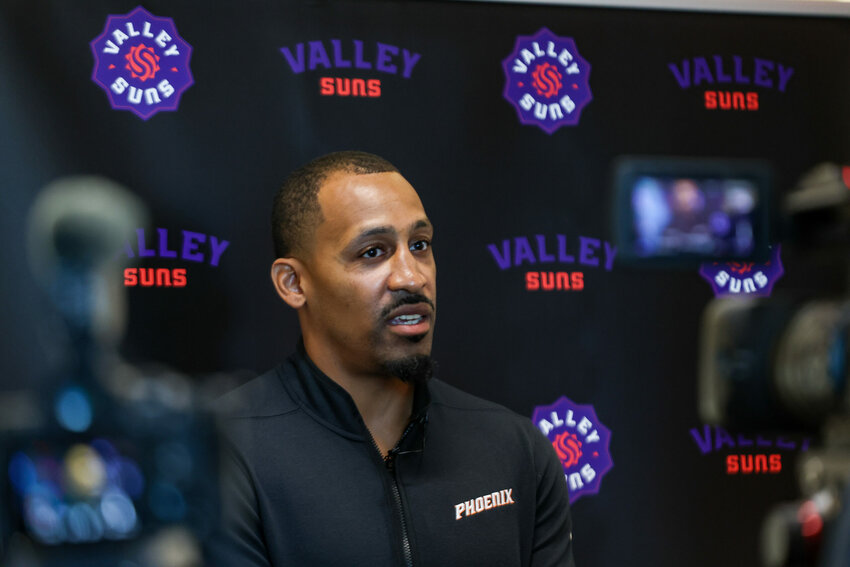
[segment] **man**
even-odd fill
[[[237,566],[343,565],[348,566],[572,566],[571,523],[564,474],[551,445],[528,420],[500,406],[467,395],[433,378],[430,356],[436,312],[436,268],[432,248],[433,228],[414,189],[387,160],[364,152],[340,152],[320,157],[292,173],[276,196],[272,218],[276,256],[271,269],[273,284],[283,301],[297,311],[303,339],[294,354],[278,368],[229,393],[223,401],[231,468],[225,494],[224,534],[218,564]]]

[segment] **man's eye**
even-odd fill
[[[384,253],[382,249],[376,247],[372,247],[365,251],[361,256],[367,258],[376,258],[380,256]]]
[[[415,242],[411,245],[410,249],[416,251],[424,251],[428,249],[431,245],[429,241],[425,240],[420,240]]]

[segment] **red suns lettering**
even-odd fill
[[[744,93],[736,91],[732,93],[732,106],[736,109],[744,107]],[[721,104],[722,107],[722,101]],[[721,95],[722,97],[722,92]],[[728,110],[728,105],[727,108]]]
[[[183,268],[173,269],[173,287],[185,287],[187,283],[186,273],[186,269]]]
[[[747,108],[750,110],[758,110],[759,106],[758,99],[758,93],[754,92],[748,92],[746,94]]]
[[[319,79],[320,90],[320,94],[324,96],[330,96],[334,95],[341,96],[372,97],[381,97],[381,84],[379,79],[346,78],[323,77]]]
[[[331,77],[322,77],[319,82],[320,84],[320,94],[326,96],[334,94],[334,88],[333,83],[334,79]]]
[[[583,276],[583,272],[572,272],[571,277],[572,289],[577,290],[582,290],[584,287]]]
[[[769,467],[771,473],[776,473],[780,472],[782,468],[781,459],[781,454],[771,454],[769,457]]]
[[[781,458],[781,454],[773,454],[769,455],[761,454],[732,454],[727,456],[726,463],[726,470],[727,474],[738,474],[769,473],[773,474],[781,472],[782,467]]]
[[[367,83],[368,92],[370,97],[380,97],[381,93],[381,85],[380,80],[376,79],[370,79]]]
[[[169,269],[165,268],[159,268],[155,270],[156,276],[156,284],[158,287],[162,286],[171,287],[171,273]]]
[[[584,286],[583,277],[583,272],[526,272],[526,290],[533,291],[542,289],[546,291],[557,290],[582,290]]]
[[[143,287],[185,287],[187,284],[186,269],[179,268],[171,270],[166,268],[126,268],[124,271],[124,285],[127,287],[134,287],[140,285]]]
[[[154,282],[154,270],[150,269],[143,269],[139,269],[140,281],[141,285],[145,287],[149,287],[153,286]]]
[[[737,110],[745,110],[754,111],[759,109],[758,92],[720,91],[705,91],[704,96],[704,105],[706,109]]]

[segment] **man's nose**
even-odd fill
[[[410,291],[419,291],[423,289],[427,283],[427,278],[422,265],[406,247],[402,247],[397,252],[392,260],[391,267],[391,273],[389,277],[388,285],[391,291],[404,289]]]

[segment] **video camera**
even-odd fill
[[[61,365],[42,386],[15,398],[28,401],[27,410],[1,420],[0,435],[0,558],[4,565],[85,567],[189,567],[203,565],[203,544],[215,528],[218,510],[217,443],[213,423],[186,378],[172,371],[147,371],[122,361],[116,350],[124,320],[119,249],[134,228],[146,224],[144,206],[125,189],[103,178],[84,177],[59,180],[40,193],[30,216],[29,252],[33,271],[61,319]],[[0,399],[1,406],[14,405]]]
[[[821,444],[798,459],[798,477],[803,498],[798,502],[780,505],[769,515],[763,527],[761,556],[765,567],[805,566],[850,567],[850,491],[845,490],[850,473],[850,398],[848,358],[850,354],[850,294],[845,281],[829,290],[816,286],[793,293],[758,294],[760,282],[756,271],[749,282],[742,276],[706,307],[702,322],[698,381],[700,418],[706,423],[750,431],[773,430],[820,432]],[[615,168],[614,230],[621,257],[636,267],[692,269],[700,265],[725,265],[727,270],[715,270],[715,288],[728,283],[746,267],[772,261],[771,247],[782,244],[784,252],[791,251],[799,266],[805,262],[846,276],[850,246],[850,169],[824,163],[805,176],[778,208],[769,166],[758,161],[663,158],[628,158],[620,161]]]

